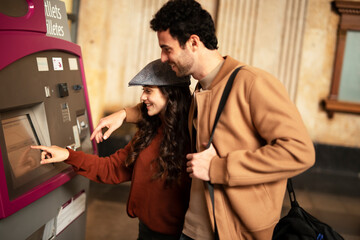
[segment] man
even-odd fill
[[[273,230],[280,217],[287,179],[303,172],[314,164],[315,156],[312,142],[296,108],[289,98],[283,85],[269,73],[237,61],[229,56],[222,57],[218,51],[214,23],[209,13],[203,9],[200,4],[192,0],[174,0],[166,3],[150,22],[152,30],[156,31],[161,49],[161,60],[168,63],[178,76],[192,75],[198,82],[194,95],[189,118],[189,129],[192,134],[196,132],[192,141],[196,143],[196,153],[188,154],[187,170],[193,179],[191,189],[189,208],[186,214],[182,239],[214,239],[214,220],[211,200],[204,181],[209,181],[214,185],[215,211],[216,222],[220,239],[271,239]],[[98,141],[102,141],[101,127],[109,127],[104,138],[120,125],[126,116],[126,121],[137,121],[138,116],[136,108],[127,108],[110,117],[103,119],[92,135]],[[209,139],[220,99],[226,83],[231,73],[239,66],[243,66],[236,77],[215,132],[212,145],[208,149],[204,149]]]

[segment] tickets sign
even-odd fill
[[[44,0],[45,12],[46,21],[47,33],[46,35],[49,36],[59,38],[64,40],[71,41],[70,31],[69,30],[68,21],[65,4],[64,2],[57,0]]]

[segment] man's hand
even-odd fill
[[[97,127],[96,127],[91,135],[90,140],[93,140],[95,137],[96,142],[99,143],[106,139],[117,129],[122,125],[126,117],[126,112],[125,110],[121,110],[119,111],[114,113],[104,118],[100,119],[100,121]],[[101,129],[105,127],[109,129],[103,134]]]
[[[210,179],[209,168],[210,170],[210,164],[213,157],[217,155],[216,151],[212,144],[211,144],[209,148],[201,152],[197,153],[187,154],[186,158],[190,161],[187,162],[187,169],[186,169],[189,174],[190,178],[197,178],[205,181],[209,181]]]

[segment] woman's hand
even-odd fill
[[[56,146],[46,147],[48,146],[43,146],[39,145],[41,146],[31,146],[32,149],[37,149],[42,150],[40,163],[43,164],[58,162],[61,162],[65,160],[69,157],[69,152],[67,149]]]
[[[99,143],[108,138],[109,138],[112,133],[122,125],[126,117],[126,112],[125,110],[121,110],[119,111],[114,113],[104,118],[100,119],[100,121],[97,127],[96,127],[91,135],[90,140],[93,140],[95,137],[96,142]],[[109,129],[103,134],[101,129],[105,127]]]

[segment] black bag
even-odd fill
[[[273,240],[311,240],[343,240],[345,239],[341,236],[328,225],[320,221],[308,213],[302,208],[299,205],[296,199],[294,189],[293,190],[291,179],[288,179],[287,188],[291,204],[291,208],[286,216],[280,219],[274,230]]]

